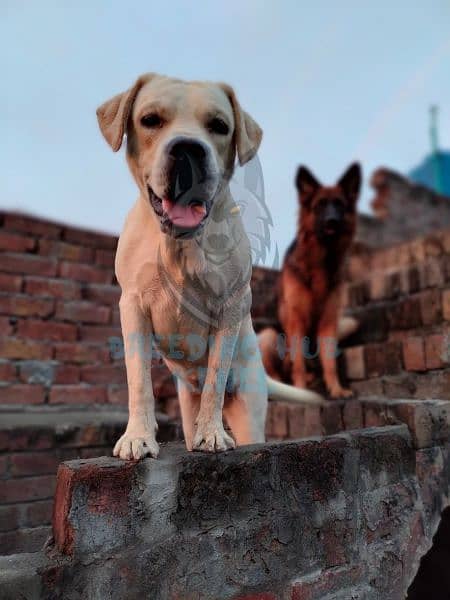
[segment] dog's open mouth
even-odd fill
[[[164,233],[168,233],[177,237],[188,237],[196,232],[204,222],[209,213],[211,203],[205,200],[195,199],[184,200],[182,196],[175,201],[168,198],[159,198],[148,185],[148,190],[150,202],[155,213],[160,218],[161,228]]]

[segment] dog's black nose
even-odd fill
[[[170,149],[169,154],[172,159],[179,160],[183,160],[187,156],[196,162],[200,162],[205,159],[206,155],[205,149],[201,143],[193,140],[191,141],[184,140],[175,143]]]
[[[341,220],[340,218],[330,217],[328,219],[327,217],[324,221],[325,226],[330,227],[336,227],[340,224]]]
[[[205,177],[206,150],[202,144],[193,140],[182,140],[173,144],[169,151],[169,157],[171,160],[169,179],[170,190],[169,191],[170,196],[173,200],[177,200],[181,195],[190,190],[197,184],[201,183]]]

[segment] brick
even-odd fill
[[[10,503],[42,499],[52,498],[55,488],[55,476],[51,475],[44,475],[40,476],[4,480],[0,488],[0,502],[5,503]]]
[[[424,291],[420,295],[420,304],[422,320],[425,325],[430,325],[441,322],[442,318],[442,311],[441,292],[436,289]]]
[[[15,381],[17,377],[15,365],[9,361],[4,360],[0,360],[0,381],[2,383]]]
[[[384,395],[388,398],[397,398],[414,397],[417,388],[416,383],[417,375],[410,373],[404,373],[394,376],[384,377],[383,383]]]
[[[12,477],[20,477],[30,475],[51,474],[55,474],[60,461],[53,451],[42,451],[40,452],[24,452],[11,454],[9,458],[10,462],[10,473]]]
[[[95,253],[95,263],[100,266],[112,269],[114,268],[115,256],[115,251],[102,249],[98,249]]]
[[[407,273],[408,289],[405,289],[406,293],[414,293],[419,291],[423,288],[424,284],[424,280],[425,276],[421,267],[416,265],[417,266],[412,266],[408,268]]]
[[[450,321],[450,289],[448,290],[444,290],[442,296],[442,307],[443,317],[446,321]]]
[[[54,379],[54,384],[74,384],[80,382],[80,368],[76,365],[70,365],[60,364],[55,368]]]
[[[387,411],[402,422],[407,424],[414,442],[416,448],[432,447],[448,441],[450,433],[450,402],[445,402],[437,400],[428,402],[404,400],[399,400],[401,401],[389,403]]]
[[[54,301],[50,298],[37,298],[23,294],[11,295],[0,294],[0,313],[11,315],[27,317],[29,316],[48,317],[54,312]]]
[[[390,341],[385,344],[385,374],[389,375],[393,375],[397,374],[401,372],[403,368],[402,351],[402,344],[397,341]]]
[[[29,320],[18,322],[18,331],[17,336],[39,340],[66,341],[68,342],[77,340],[77,329],[75,325],[66,323],[59,323],[51,321]]]
[[[13,428],[0,429],[0,449],[9,451],[18,450],[28,450],[31,446],[34,450],[52,448],[54,444],[55,431],[47,426],[32,427],[22,427],[18,426]]]
[[[425,371],[426,369],[424,341],[422,337],[410,337],[403,341],[403,359],[406,371]]]
[[[27,529],[20,529],[0,534],[0,547],[2,548],[2,552],[6,555],[28,552],[35,552],[40,551],[51,533],[51,527],[46,526]]]
[[[388,273],[386,277],[386,298],[397,298],[402,292],[402,281],[401,272],[396,270],[396,271]]]
[[[108,324],[110,317],[110,308],[105,306],[99,306],[93,303],[86,301],[76,301],[72,302],[58,302],[55,315],[56,319],[76,322],[91,323],[95,323]]]
[[[9,457],[5,455],[1,456],[0,454],[0,478],[3,478],[7,472],[8,468],[8,461]]]
[[[270,432],[271,437],[278,439],[283,439],[287,437],[288,433],[288,410],[287,405],[277,401],[272,401],[274,402],[269,403],[269,409],[272,414],[272,418],[271,419],[272,423],[271,434]]]
[[[381,380],[377,378],[361,381],[354,381],[351,385],[351,389],[355,391],[360,397],[370,397],[379,396],[383,395],[383,386]]]
[[[11,231],[16,231],[43,237],[56,238],[60,237],[61,233],[61,226],[57,224],[31,217],[22,215],[6,214],[4,220],[4,229]]]
[[[94,384],[125,384],[127,380],[125,367],[123,364],[119,365],[115,364],[110,364],[106,365],[97,365],[99,366],[91,365],[81,367],[80,377],[82,381]]]
[[[422,325],[422,318],[421,303],[418,297],[414,296],[415,297],[409,297],[396,303],[389,308],[388,314],[389,328],[390,330],[401,329],[413,329]]]
[[[48,387],[54,383],[61,384],[66,383],[70,384],[79,382],[79,368],[75,365],[71,365],[59,364],[55,361],[35,361],[31,360],[19,363],[19,379],[25,383],[36,384],[41,384]]]
[[[22,288],[23,281],[22,276],[12,274],[0,273],[0,290],[3,292],[20,292]]]
[[[55,345],[55,358],[60,361],[64,361],[78,363],[106,362],[110,362],[110,355],[109,348],[105,342],[105,346],[91,345],[84,343],[64,343]]]
[[[450,400],[450,370],[439,370],[437,371],[431,371],[417,378],[416,383],[416,388],[414,397],[420,399],[433,399]]]
[[[358,346],[354,347],[348,348],[345,351],[345,356],[346,372],[347,378],[352,380],[359,379],[365,379],[366,377],[364,350],[364,346]]]
[[[107,395],[107,401],[112,404],[124,405],[128,405],[128,389],[127,385],[112,385],[108,386]]]
[[[367,282],[360,282],[356,283],[352,283],[349,287],[348,292],[348,303],[351,307],[355,307],[363,305],[367,302],[369,298],[369,294]]]
[[[349,399],[344,402],[342,410],[342,416],[344,428],[346,430],[360,429],[363,425],[363,413],[361,404],[359,400],[355,399]]]
[[[288,439],[296,439],[304,437],[305,433],[305,407],[300,405],[293,405],[287,405],[287,413],[288,433],[287,435]]]
[[[46,256],[55,256],[62,260],[84,263],[92,263],[94,259],[94,249],[64,242],[46,239],[39,240],[38,249],[39,254]]]
[[[0,337],[0,357],[8,359],[48,359],[52,357],[52,350],[51,346],[40,342],[29,340],[24,340],[12,337]]]
[[[76,300],[81,298],[81,285],[77,282],[66,280],[27,276],[25,279],[25,291],[26,293],[38,296],[46,296],[69,300]]]
[[[386,410],[386,406],[382,403],[378,402],[364,402],[363,405],[363,411],[364,427],[368,428],[371,427],[383,427],[389,423]]]
[[[81,326],[79,330],[80,332],[80,339],[83,341],[95,342],[103,344],[107,346],[110,338],[122,338],[121,328],[117,326],[115,327],[93,326]]]
[[[57,263],[56,259],[49,258],[25,254],[7,253],[3,253],[1,259],[0,268],[2,271],[16,274],[18,273],[38,275],[51,277],[56,275],[57,271]]]
[[[23,505],[23,522],[26,527],[34,527],[51,524],[53,507],[53,500],[43,500]]]
[[[7,232],[3,230],[4,231],[0,231],[0,250],[5,250],[7,251],[20,253],[30,251],[34,249],[36,243],[34,238],[30,237]]]
[[[50,389],[49,402],[52,404],[84,404],[105,403],[107,399],[106,396],[106,390],[104,387],[100,387],[76,385],[55,385]]]
[[[304,425],[304,433],[305,437],[317,436],[323,434],[321,419],[321,412],[320,407],[316,406],[305,406]]]
[[[337,433],[343,429],[343,426],[341,412],[341,407],[336,401],[332,401],[326,405],[322,407],[321,412],[321,420],[325,435],[329,435]]]
[[[116,306],[119,302],[121,294],[121,290],[119,286],[115,285],[97,284],[88,284],[84,287],[83,294],[84,298],[87,300],[98,302],[102,304],[112,305]]]
[[[384,271],[375,271],[372,275],[370,279],[370,299],[377,301],[386,297],[387,288],[386,290],[387,279]]]
[[[59,269],[59,273],[62,278],[73,279],[77,281],[102,284],[110,284],[112,281],[112,270],[101,269],[94,266],[78,263],[62,262]]]
[[[366,346],[364,352],[365,356],[366,370],[367,374],[367,378],[370,378],[382,376],[386,370],[386,360],[385,345],[381,344],[371,344]]]
[[[8,317],[0,316],[0,335],[3,336],[9,336],[13,333],[14,329],[14,323],[15,319],[13,318]]]
[[[424,267],[425,283],[427,287],[442,287],[445,282],[445,275],[444,262],[440,259],[435,257],[427,261],[426,265]]]
[[[20,513],[18,505],[10,505],[8,506],[0,506],[0,532],[9,531],[16,529],[20,526]]]
[[[118,237],[95,232],[69,227],[63,231],[63,239],[75,243],[91,247],[115,250],[117,246]]]
[[[446,336],[441,334],[433,334],[435,335],[430,335],[425,338],[425,357],[427,370],[439,369],[450,363],[450,336]]]
[[[45,402],[45,390],[43,386],[39,385],[14,384],[12,385],[4,385],[0,386],[0,404],[41,404]]]

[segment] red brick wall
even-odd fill
[[[361,321],[360,331],[349,340],[352,347],[346,350],[346,371],[355,391],[364,396],[384,396],[390,398],[431,398],[450,399],[450,231],[443,231],[405,243],[371,252],[364,251],[353,255],[349,262],[348,279],[344,295],[348,311]]]
[[[118,305],[120,291],[115,282],[113,266],[117,237],[93,233],[28,217],[3,213],[0,224],[0,381],[0,404],[53,404],[114,403],[123,401],[125,373],[122,365],[111,362],[108,341],[109,336],[120,336]]]

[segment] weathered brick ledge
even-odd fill
[[[159,459],[130,464],[110,458],[69,461],[59,467],[54,516],[54,546],[46,559],[41,555],[17,555],[0,559],[0,596],[6,600],[21,597],[101,600],[126,598],[231,600],[313,600],[332,599],[402,600],[424,553],[429,547],[443,507],[449,504],[449,443],[432,432],[423,448],[412,438],[406,424],[343,433],[329,437],[245,447],[221,455],[188,454],[181,445],[164,445]]]

